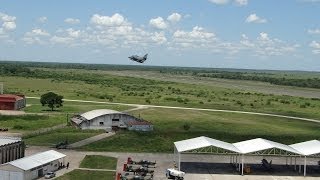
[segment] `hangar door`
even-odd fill
[[[23,173],[21,172],[16,172],[10,171],[0,170],[0,180],[23,180]]]

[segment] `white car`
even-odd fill
[[[49,179],[55,177],[56,173],[55,175],[55,172],[47,172],[49,173],[45,174],[45,179]]]

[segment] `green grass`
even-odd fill
[[[60,180],[103,180],[113,180],[115,179],[116,173],[114,172],[94,171],[82,170],[78,170],[76,169],[64,175],[55,179]]]
[[[122,111],[127,110],[131,108],[130,106],[118,105],[98,104],[92,103],[85,103],[71,102],[67,101],[63,103],[63,107],[56,109],[52,112],[48,107],[43,107],[37,99],[29,99],[31,98],[27,99],[28,107],[24,108],[24,112],[37,113],[81,113],[96,109],[110,109],[118,111]]]
[[[35,136],[32,136],[28,138],[23,139],[27,145],[47,146],[53,146],[63,141],[68,140],[69,144],[71,144],[90,137],[103,133],[103,131],[99,130],[84,130],[76,129],[73,127],[66,127],[68,128],[63,128],[52,131],[51,132]]]
[[[61,124],[66,123],[66,115],[62,114],[58,114],[60,115],[53,115],[55,116],[49,115],[24,115],[14,116],[0,115],[0,127],[5,128],[9,128],[9,131],[20,132],[25,132],[37,130],[42,128],[46,128]]]
[[[110,100],[105,98],[111,96],[113,97],[113,102],[118,102],[140,104],[149,104],[175,106],[224,109],[273,113],[311,118],[320,118],[320,100],[287,96],[274,95],[217,87],[201,84],[197,84],[195,89],[195,84],[168,82],[130,77],[121,77],[109,74],[99,71],[89,71],[89,73],[85,73],[79,70],[69,70],[75,75],[82,77],[76,80],[66,78],[65,80],[44,79],[17,77],[11,77],[5,76],[1,79],[6,85],[8,92],[20,92],[29,96],[40,96],[46,92],[51,91],[60,94],[69,99],[92,100],[104,101],[109,102]],[[61,110],[63,112],[77,112],[91,109],[100,108],[100,106],[88,102],[88,107],[80,103],[67,102]],[[43,112],[41,105],[33,105],[35,101],[29,101],[33,104],[25,110],[29,112]],[[108,108],[122,110],[124,107],[105,106]],[[49,71],[54,71],[60,74],[67,73],[63,70],[51,70]]]
[[[117,158],[104,156],[98,155],[86,155],[84,159],[82,161],[80,165],[80,168],[100,169],[103,169],[116,170],[117,162]]]
[[[212,138],[229,142],[235,142],[259,137],[268,139],[287,144],[291,144],[303,141],[320,138],[320,123],[305,122],[298,120],[254,115],[230,113],[195,111],[174,110],[172,109],[146,109],[139,112],[144,119],[151,121],[154,125],[154,132],[132,132],[126,131],[120,132],[116,135],[82,147],[81,150],[100,151],[125,152],[173,152],[173,142],[190,138],[201,136],[207,136]],[[190,128],[187,132],[183,127],[186,123],[190,125]]]

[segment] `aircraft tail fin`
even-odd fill
[[[142,57],[145,59],[147,59],[148,54],[146,54]]]

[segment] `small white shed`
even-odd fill
[[[13,161],[0,165],[0,180],[29,180],[36,179],[45,175],[47,172],[54,171],[58,170],[59,168],[60,163],[64,163],[64,157],[67,156],[63,154],[53,150],[43,152],[39,153],[26,157]]]

